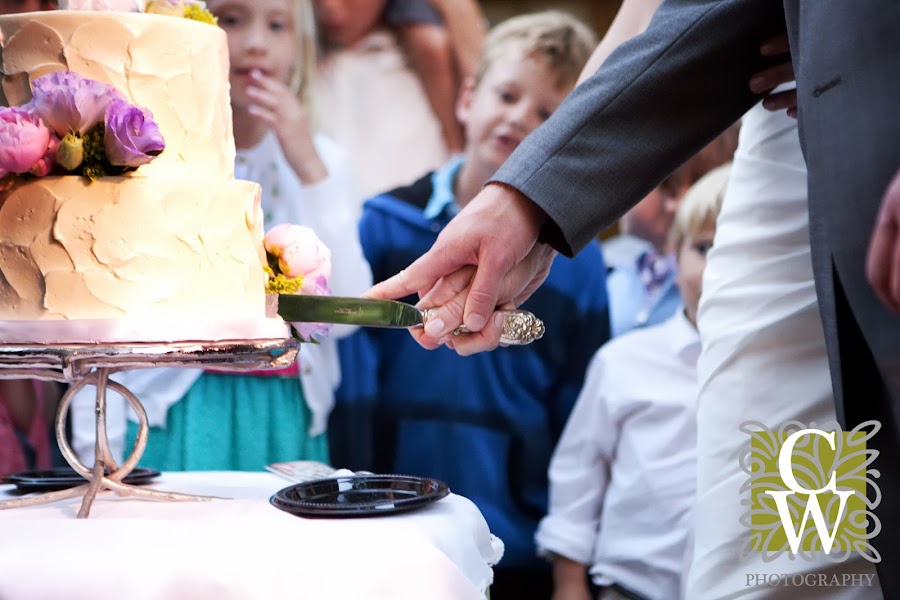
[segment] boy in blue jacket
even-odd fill
[[[554,448],[581,386],[590,357],[610,337],[604,261],[598,244],[590,246],[573,259],[556,260],[544,285],[522,307],[544,320],[547,334],[534,344],[464,358],[448,350],[426,351],[403,330],[364,329],[340,342],[343,377],[330,427],[334,465],[385,473],[399,473],[439,478],[478,506],[492,530],[505,544],[505,556],[496,568],[491,599],[549,597],[553,586],[549,568],[536,554],[533,538],[538,521],[547,510],[547,469]],[[409,186],[382,194],[365,203],[360,224],[360,240],[377,282],[405,268],[431,247],[441,230],[480,189],[524,138],[546,120],[572,89],[593,48],[595,38],[586,26],[564,13],[549,11],[509,19],[489,32],[475,79],[465,82],[455,109],[467,135],[463,154]]]

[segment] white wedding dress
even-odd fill
[[[740,488],[747,477],[739,463],[739,454],[750,438],[738,428],[744,421],[758,421],[773,430],[790,420],[823,424],[836,419],[823,334],[813,279],[809,243],[806,169],[800,148],[797,122],[782,112],[772,113],[757,105],[745,115],[728,187],[704,275],[698,322],[703,349],[698,366],[700,389],[698,404],[698,484],[693,548],[685,595],[688,600],[767,598],[865,599],[881,597],[873,564],[855,556],[843,563],[812,562],[799,558],[792,561],[786,554],[766,564],[757,552],[741,557],[750,530],[739,522],[744,510]],[[870,574],[872,587],[816,587],[758,586],[755,574]]]

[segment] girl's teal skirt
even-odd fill
[[[308,432],[311,416],[304,398],[301,384],[297,377],[265,376],[204,372],[181,400],[170,407],[167,415],[165,427],[151,427],[146,449],[140,461],[140,466],[166,471],[219,470],[262,471],[269,463],[298,460],[311,460],[329,463],[326,434],[309,437]],[[129,420],[125,448],[131,450],[137,435],[137,425]]]

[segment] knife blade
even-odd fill
[[[410,328],[423,326],[435,311],[431,309],[420,309],[409,304],[391,300],[380,300],[365,298],[284,294],[268,294],[267,299],[267,314],[276,314],[288,322],[313,322],[389,328]],[[541,338],[545,330],[543,322],[530,312],[520,310],[502,311],[505,315],[501,343],[511,345],[524,345]],[[452,334],[468,333],[465,327],[461,327]]]

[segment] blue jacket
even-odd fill
[[[543,564],[536,556],[533,536],[539,520],[546,512],[548,489],[547,473],[550,457],[581,387],[590,357],[610,336],[604,264],[599,244],[591,244],[574,259],[558,258],[543,286],[522,306],[546,322],[546,336],[529,346],[504,348],[464,358],[449,349],[423,350],[405,330],[363,329],[339,343],[343,376],[329,430],[333,464],[340,467],[432,477],[446,481],[453,492],[466,496],[479,507],[493,533],[504,541],[506,548],[501,566],[523,566]],[[376,197],[365,204],[360,224],[360,240],[377,282],[403,269],[430,248],[450,218],[446,211],[431,220],[422,213],[433,191],[431,174],[412,185]]]

